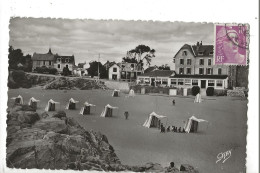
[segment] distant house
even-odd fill
[[[57,54],[53,54],[50,48],[49,51],[49,52],[45,54],[34,53],[32,57],[32,68],[33,70],[39,67],[45,66],[49,68],[55,68],[60,72],[62,71],[64,67],[68,67],[70,71],[73,71],[73,69],[75,65],[75,60],[74,55],[70,56],[61,56]]]
[[[84,63],[78,63],[78,66],[74,66],[74,68],[73,73],[79,76],[84,76],[88,75],[87,67],[87,63],[86,62]]]
[[[132,63],[122,62],[121,65],[120,74],[121,72],[121,81],[131,82],[132,81],[136,81],[138,75],[141,75],[143,73],[143,69],[141,65],[141,64],[136,63]]]
[[[113,62],[113,66],[112,64],[108,69],[108,74],[109,80],[120,80],[120,66],[118,64],[114,63]]]
[[[154,86],[169,86],[169,82],[171,77],[175,75],[175,71],[171,70],[155,70],[153,71],[149,71],[151,72],[140,74],[142,75],[137,76],[137,80],[138,80],[140,84],[144,84]]]
[[[35,68],[40,67],[44,66],[53,68],[54,67],[55,57],[53,53],[52,54],[51,49],[49,49],[49,52],[45,54],[34,53],[32,57],[32,70],[37,69]]]

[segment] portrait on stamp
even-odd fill
[[[216,24],[215,27],[215,64],[237,65],[247,65],[247,59],[248,39],[248,27],[249,26],[240,24],[238,25],[220,25]]]

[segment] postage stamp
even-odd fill
[[[249,25],[245,24],[215,24],[214,40],[215,42],[215,57],[214,55],[215,60],[214,61],[216,65],[247,65],[248,60],[249,38],[250,38],[249,31]]]

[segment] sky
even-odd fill
[[[53,53],[61,55],[75,55],[76,64],[83,62],[97,61],[100,53],[100,60],[103,64],[106,60],[112,61],[121,62],[122,58],[126,56],[126,52],[141,44],[146,45],[155,50],[155,58],[152,59],[152,65],[157,65],[168,64],[174,71],[173,57],[184,44],[196,44],[197,41],[201,41],[205,44],[213,44],[213,38],[214,29],[212,23],[195,23],[173,22],[145,21],[102,20],[61,19],[43,18],[11,18],[9,27],[10,31],[10,40],[9,45],[12,45],[16,49],[21,49],[23,53],[33,55],[34,52],[39,53],[47,53],[50,47]]]

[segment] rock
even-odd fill
[[[35,112],[37,110],[32,107],[28,105],[20,105],[22,106],[21,109],[23,111],[34,111]]]
[[[59,111],[54,113],[53,112],[53,117],[60,118],[61,120],[64,116],[66,119],[66,115],[65,111]]]
[[[182,164],[180,167],[180,171],[185,171],[189,173],[198,173],[198,171],[194,169],[194,167],[188,164]]]
[[[43,112],[40,116],[41,120],[43,118],[44,119],[49,117],[49,114],[47,112]]]
[[[61,120],[57,118],[45,118],[47,119],[42,119],[37,122],[33,125],[33,128],[37,128],[48,131],[53,131],[53,132],[66,134],[68,132],[68,128],[67,125],[66,125],[64,120]]]
[[[18,113],[18,118],[17,116],[18,121],[20,121],[22,123],[32,124],[36,122],[36,121],[40,119],[39,115],[35,112],[31,111],[20,111],[16,112]]]

